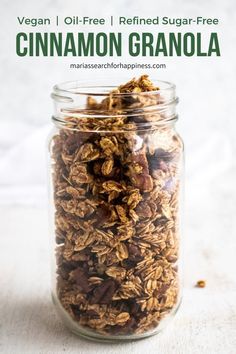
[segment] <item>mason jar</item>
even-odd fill
[[[57,85],[53,89],[54,113],[52,117],[54,127],[50,137],[50,166],[51,186],[50,190],[52,255],[53,259],[52,274],[53,281],[52,294],[55,307],[63,322],[76,334],[99,340],[110,341],[137,339],[149,336],[159,332],[173,316],[177,310],[181,300],[180,235],[183,153],[183,143],[175,128],[177,118],[176,109],[177,99],[174,84],[165,81],[154,82],[152,89],[147,89],[144,84],[140,87],[128,83],[126,90],[107,85],[81,84],[78,80]]]

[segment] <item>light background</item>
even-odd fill
[[[236,4],[234,0],[218,1],[191,1],[183,0],[171,1],[131,0],[107,1],[103,0],[91,1],[52,1],[48,0],[32,1],[28,0],[12,1],[0,0],[1,26],[1,56],[0,69],[1,73],[0,96],[0,200],[2,224],[0,236],[5,247],[1,261],[5,268],[10,252],[21,263],[22,259],[16,250],[12,251],[11,244],[33,249],[39,264],[43,260],[48,264],[46,237],[47,224],[46,215],[47,206],[46,163],[45,157],[46,139],[52,125],[50,121],[53,109],[50,94],[53,85],[59,82],[78,79],[84,80],[103,76],[107,82],[119,82],[119,76],[130,78],[145,73],[149,73],[151,78],[170,81],[176,84],[180,103],[178,107],[179,117],[177,128],[185,141],[186,157],[185,222],[185,277],[188,308],[183,309],[184,319],[180,324],[186,331],[185,336],[194,339],[188,341],[186,353],[199,353],[204,335],[203,328],[197,327],[203,323],[218,346],[213,351],[212,342],[202,352],[215,353],[219,352],[229,333],[231,340],[227,353],[233,353],[233,334],[236,330],[235,320],[236,312],[232,296],[236,294],[235,267],[235,258],[236,246],[235,237],[236,169],[235,165],[236,139],[236,128],[235,105],[236,86],[235,43]],[[79,58],[20,58],[15,55],[15,36],[18,31],[38,30],[38,28],[17,25],[17,16],[34,17],[74,16],[107,17],[111,15],[120,16],[134,16],[153,17],[158,16],[181,17],[190,17],[199,16],[220,18],[220,25],[214,29],[219,35],[222,57],[196,58],[118,58],[110,59],[116,62],[166,63],[167,69],[138,71],[116,70],[83,70],[69,69],[69,63],[83,61]],[[199,277],[208,278],[209,286],[207,296],[199,303],[193,289],[193,283]],[[201,31],[203,36],[208,38],[207,33],[215,28],[214,27],[149,27],[145,29],[154,33],[159,30],[186,31]],[[15,275],[9,272],[15,286],[12,297],[15,307],[17,302],[14,291],[18,293],[20,286],[19,279],[24,279],[25,262]],[[22,296],[29,296],[30,286],[38,269],[36,265],[32,271],[28,270],[28,290],[20,289]],[[219,319],[211,306],[209,315],[207,308],[213,298],[214,307],[220,308],[223,296],[227,309],[221,308]],[[174,352],[162,343],[165,353],[185,353],[175,336],[177,348]],[[122,27],[123,33],[135,30],[142,31],[141,27]],[[8,322],[9,328],[4,333],[3,339],[7,342],[12,327]],[[39,257],[32,240],[38,241],[42,259]],[[99,62],[107,61],[107,58],[84,59],[84,61]],[[44,290],[46,295],[48,290],[48,277],[40,273],[46,284]],[[196,306],[196,314],[189,316],[191,305]],[[193,316],[200,316],[200,322],[194,327]],[[213,329],[219,325],[219,340]],[[43,265],[39,272],[47,271],[47,266]],[[25,342],[17,338],[17,343],[23,346]],[[202,323],[200,311],[206,316]],[[59,347],[48,352],[60,352]],[[53,31],[54,26],[42,30]],[[5,287],[9,286],[7,278],[5,278]],[[63,29],[71,32],[71,26]],[[65,340],[70,341],[63,332]],[[222,286],[226,291],[222,295]],[[22,321],[19,313],[18,321]],[[181,330],[177,333],[181,338]],[[45,334],[44,342],[48,340]],[[13,269],[17,268],[16,261]]]

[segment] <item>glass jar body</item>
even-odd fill
[[[53,240],[52,252],[53,300],[59,314],[63,321],[74,333],[99,340],[128,340],[142,338],[159,332],[177,310],[181,299],[180,248],[180,223],[183,156],[183,144],[174,127],[173,122],[158,126],[132,130],[114,129],[101,130],[68,125],[60,125],[55,128],[50,139],[51,201],[52,211],[51,215]]]

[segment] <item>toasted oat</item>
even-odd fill
[[[123,312],[121,313],[116,317],[115,322],[116,324],[121,325],[125,324],[125,322],[127,322],[129,320],[130,316],[131,315],[127,312]]]

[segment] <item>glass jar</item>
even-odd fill
[[[179,263],[179,249],[181,188],[183,157],[183,144],[175,129],[177,99],[174,85],[167,82],[157,82],[158,89],[154,91],[142,92],[136,89],[131,92],[121,93],[112,86],[82,86],[78,81],[55,85],[52,93],[55,109],[52,119],[55,125],[50,138],[52,229],[53,247],[53,301],[62,320],[74,333],[98,340],[126,340],[142,338],[159,332],[177,310],[180,302],[181,282]]]

